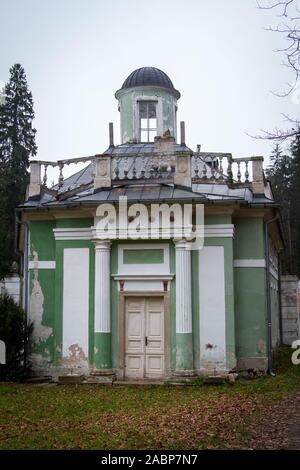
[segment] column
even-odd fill
[[[181,374],[188,375],[193,373],[194,366],[193,355],[192,321],[192,290],[191,267],[191,245],[183,239],[179,241],[175,241],[176,265],[176,372]]]
[[[111,335],[110,300],[110,241],[106,240],[93,240],[95,247],[95,299],[94,322],[94,366],[97,372],[107,372],[111,371],[112,364],[111,357]]]

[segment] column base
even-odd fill
[[[172,377],[177,377],[175,378],[184,377],[196,377],[198,375],[196,371],[194,370],[177,370],[172,372]]]
[[[104,372],[112,372],[111,348],[111,332],[94,332],[94,351],[93,370]]]
[[[105,370],[93,369],[90,371],[90,375],[93,376],[98,376],[107,377],[114,376],[116,375],[114,371],[110,370]]]

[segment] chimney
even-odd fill
[[[253,172],[252,181],[252,187],[253,193],[258,194],[264,194],[264,179],[263,162],[264,160],[262,156],[253,156],[252,158],[251,156],[252,166],[252,174]]]
[[[181,146],[185,146],[185,123],[186,122],[182,121],[180,123],[180,134]]]
[[[111,121],[109,124],[109,148],[114,147],[114,137],[113,124]]]

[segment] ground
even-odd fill
[[[252,449],[259,448],[277,449],[288,448],[300,448],[300,366],[291,365],[291,349],[280,350],[275,360],[276,377],[266,377],[253,380],[243,380],[233,385],[204,385],[198,380],[192,385],[175,386],[166,384],[162,386],[82,385],[57,386],[53,385],[31,385],[4,383],[0,384],[0,449],[165,449],[244,448]]]

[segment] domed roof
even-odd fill
[[[142,67],[132,72],[123,83],[121,90],[134,87],[147,86],[155,86],[165,88],[171,90],[176,94],[179,99],[180,93],[175,89],[172,82],[166,73],[159,69],[154,67]]]

